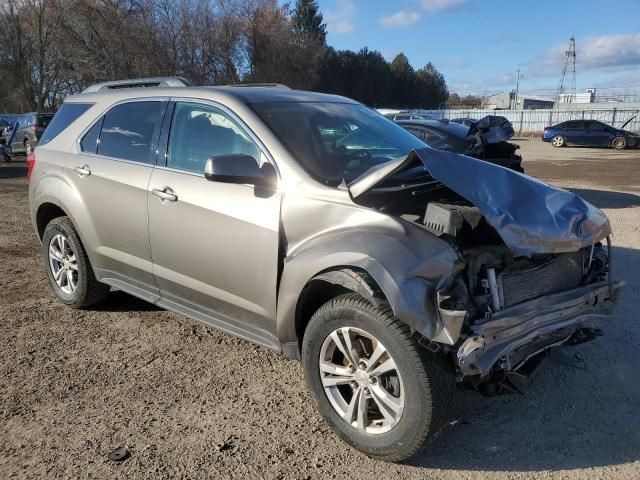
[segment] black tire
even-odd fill
[[[57,298],[65,304],[73,308],[84,308],[99,302],[107,297],[110,287],[97,280],[85,250],[73,224],[69,218],[64,216],[53,219],[46,227],[43,235],[42,248],[45,270],[50,284]],[[64,292],[56,282],[50,263],[50,245],[52,238],[61,233],[68,241],[71,251],[75,256],[75,262],[77,266],[77,285],[74,291],[70,293]]]
[[[419,345],[407,326],[395,318],[389,308],[375,306],[356,294],[347,294],[335,298],[324,304],[313,316],[305,332],[302,347],[303,366],[307,385],[314,396],[319,413],[340,438],[350,445],[372,457],[388,461],[402,461],[412,456],[422,446],[440,432],[450,418],[450,408],[455,390],[455,379],[453,365],[441,354],[433,354]],[[385,433],[372,434],[359,431],[344,420],[334,408],[325,393],[320,376],[319,361],[323,342],[331,332],[342,327],[350,327],[362,330],[372,335],[382,343],[394,360],[401,376],[404,393],[404,409],[395,426]]]
[[[559,148],[564,147],[566,146],[566,142],[565,138],[559,135],[557,135],[552,138],[551,142],[554,147]]]
[[[612,148],[619,150],[625,149],[627,145],[627,142],[625,137],[617,137],[613,139],[612,144],[611,143]]]

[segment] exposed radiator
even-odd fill
[[[537,259],[517,262],[499,274],[497,280],[500,303],[501,307],[507,307],[549,294],[571,289],[580,286],[583,276],[583,250],[579,252],[549,256]]]

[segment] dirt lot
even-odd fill
[[[640,328],[638,324],[640,267],[640,150],[619,152],[589,149],[556,149],[535,139],[521,141],[527,173],[577,192],[604,209],[613,222],[616,276],[628,282],[616,316],[603,322],[605,336],[597,341],[556,353],[539,374],[529,395],[487,399],[470,393],[460,394],[462,418],[431,446],[404,466],[373,461],[342,444],[318,417],[303,382],[301,366],[267,350],[236,339],[115,291],[96,309],[76,312],[55,301],[42,273],[39,247],[29,221],[26,183],[23,165],[0,165],[0,476],[23,478],[335,478],[368,479],[375,478],[512,479],[535,478],[572,479],[594,478],[636,479],[640,477]],[[131,451],[131,458],[121,463],[108,462],[107,453],[123,445]]]

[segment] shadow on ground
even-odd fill
[[[103,301],[89,308],[90,311],[113,312],[133,312],[160,311],[162,309],[153,304],[118,290],[110,292],[108,297]]]
[[[627,281],[614,317],[587,323],[604,329],[604,337],[580,346],[556,349],[534,380],[531,390],[524,396],[484,398],[471,392],[461,393],[459,401],[460,420],[409,463],[414,466],[452,470],[491,471],[540,471],[574,469],[623,464],[638,461],[640,456],[640,416],[636,413],[640,401],[640,383],[637,378],[640,361],[637,351],[640,344],[640,331],[636,313],[640,308],[640,298],[633,293],[640,285],[640,250],[614,248],[615,278]]]
[[[27,173],[27,168],[23,165],[18,165],[14,166],[0,166],[0,179],[6,179],[26,177]]]
[[[569,188],[570,191],[586,200],[599,208],[608,209],[619,209],[640,206],[640,196],[630,193],[602,190],[583,189],[575,188]]]

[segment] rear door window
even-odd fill
[[[97,148],[98,155],[114,158],[145,163],[153,163],[151,148],[155,133],[159,128],[167,102],[155,101],[145,101],[143,102],[130,102],[115,106],[105,114]]]
[[[580,129],[584,128],[584,122],[580,121],[569,121],[565,123],[565,128],[570,129]]]
[[[39,145],[43,145],[51,141],[79,117],[89,109],[94,104],[84,103],[64,103],[51,120],[39,141]]]

